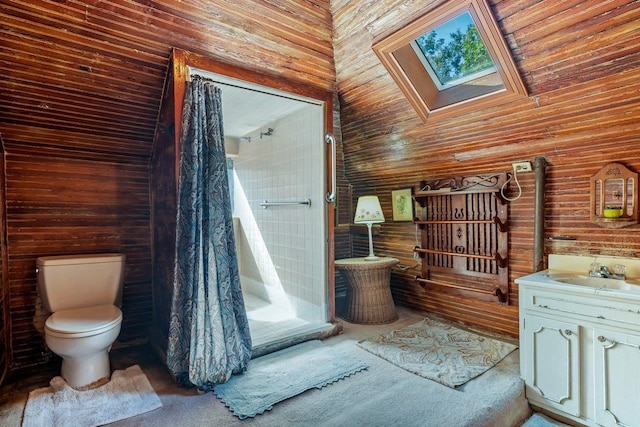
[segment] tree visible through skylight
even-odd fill
[[[496,71],[495,66],[490,56],[471,16],[468,12],[464,13],[417,38],[412,45],[422,53],[427,61],[422,61],[429,74],[436,74],[432,78],[437,79],[438,87],[441,89],[454,86]]]

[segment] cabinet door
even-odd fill
[[[596,402],[595,415],[597,424],[604,426],[640,426],[640,411],[638,407],[640,400],[640,335],[636,335],[599,329],[594,331],[595,395]]]
[[[525,368],[523,369],[524,379],[527,386],[527,397],[564,412],[576,416],[580,416],[580,368],[579,345],[579,330],[578,325],[569,322],[552,320],[535,316],[527,315],[524,320],[524,347],[521,351],[525,351]]]

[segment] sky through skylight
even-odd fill
[[[415,49],[424,55],[421,59],[423,64],[436,83],[440,90],[460,84],[495,71],[495,67],[473,20],[469,12],[465,12],[417,38],[413,44]]]

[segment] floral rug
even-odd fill
[[[358,342],[358,346],[408,371],[452,388],[459,386],[488,370],[517,348],[515,345],[466,331],[449,324],[428,318],[410,326]]]

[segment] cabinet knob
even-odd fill
[[[606,348],[611,348],[617,345],[617,342],[614,340],[609,339],[603,336],[598,336],[597,340],[601,342],[602,343],[607,343],[605,347]]]
[[[564,332],[565,335],[569,336],[573,334],[573,332],[571,330],[567,329],[565,329]]]

